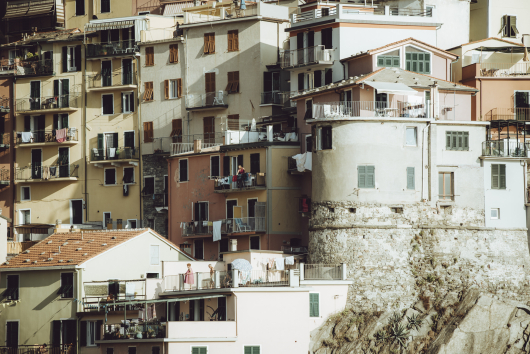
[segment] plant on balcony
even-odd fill
[[[35,54],[34,54],[30,52],[29,51],[26,55],[26,60],[31,61],[37,61],[39,58],[36,52]]]

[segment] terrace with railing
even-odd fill
[[[307,110],[305,119],[324,119],[328,120],[354,118],[357,117],[376,117],[399,118],[425,118],[429,117],[430,107],[430,102],[413,104],[405,102],[394,102],[356,101],[350,102],[335,102],[319,103],[313,104],[312,111]]]
[[[484,118],[486,121],[507,120],[527,121],[530,120],[530,108],[520,107],[516,107],[512,108],[494,108],[485,114]]]
[[[33,60],[7,59],[2,59],[0,62],[0,76],[53,76],[54,72],[53,59]]]
[[[225,144],[229,145],[250,143],[263,142],[297,142],[299,141],[297,128],[284,128],[285,130],[280,131],[268,130],[267,126],[263,125],[258,126],[254,125],[252,121],[248,120],[234,120],[228,119],[223,122],[223,130],[225,130]],[[275,125],[272,121],[270,125]]]
[[[135,78],[132,72],[127,73],[123,72],[119,73],[113,73],[109,75],[98,73],[100,74],[89,76],[87,80],[89,89],[101,89],[99,90],[118,88],[124,88],[121,86],[127,86],[133,88],[137,85]]]
[[[220,109],[224,109],[228,108],[228,95],[226,91],[219,91],[215,92],[211,92],[199,94],[200,93],[194,93],[186,95],[186,110],[205,110]]]
[[[491,141],[486,141],[482,143],[482,156],[493,157],[530,157],[530,142],[521,142],[514,139],[501,139],[503,140]]]
[[[22,182],[30,180],[54,181],[55,180],[77,180],[79,173],[79,164],[62,164],[48,165],[46,166],[33,164],[32,166],[24,167],[17,167],[15,170],[15,182]]]
[[[247,17],[260,16],[282,20],[288,20],[288,9],[283,7],[279,7],[273,4],[268,4],[260,2],[255,3],[246,3],[246,9],[242,9],[238,6],[223,5],[221,2],[218,6],[198,9],[188,10],[184,8],[184,25],[207,22],[228,20]]]
[[[227,193],[249,191],[249,190],[266,189],[265,173],[246,173],[239,175],[233,176],[217,177],[214,178],[214,188],[217,193]],[[236,181],[234,181],[234,176]]]
[[[30,97],[20,98],[16,99],[16,108],[17,112],[32,111],[41,111],[39,110],[52,111],[56,110],[59,111],[67,109],[76,109],[81,107],[81,94],[77,92],[70,92],[69,94],[53,96]]]
[[[157,154],[168,154],[172,152],[172,144],[177,143],[182,140],[182,136],[176,136],[174,137],[164,137],[152,138],[151,141],[143,142],[142,149],[142,155]]]
[[[324,44],[315,46],[297,49],[287,50],[280,53],[280,66],[283,68],[294,68],[302,66],[306,66],[316,64],[331,66],[333,63],[333,55],[334,49],[325,49]]]
[[[105,307],[109,308],[114,311],[123,310],[123,302],[138,300],[148,300],[147,293],[153,293],[156,286],[160,281],[160,279],[132,279],[130,280],[117,280],[97,281],[87,282],[83,283],[84,291],[84,296],[83,301],[84,311],[98,311]]]
[[[221,233],[230,235],[251,233],[260,232],[266,232],[266,217],[242,217],[240,218],[232,218],[219,220],[222,222],[221,227]],[[196,221],[182,223],[182,236],[195,236],[199,235],[209,236],[213,234],[213,221],[202,220],[204,221]]]
[[[63,128],[65,129],[51,130],[35,130],[27,132],[16,132],[16,145],[26,145],[31,146],[31,144],[42,143],[56,143],[63,144],[74,143],[78,142],[78,132],[77,128]]]
[[[167,338],[167,323],[163,322],[141,322],[127,321],[124,323],[106,324],[102,325],[104,329],[103,334],[103,340],[117,340],[138,339],[149,340],[147,339]]]
[[[220,132],[214,132],[210,133],[198,134],[186,135],[182,135],[173,137],[173,143],[171,143],[171,156],[192,152],[199,148],[200,150],[217,146],[220,146],[224,144],[224,134]],[[194,149],[194,144],[198,144],[196,145]]]
[[[301,279],[308,280],[341,280],[345,279],[345,265],[343,264],[327,265],[329,264],[303,264],[303,278],[301,274]]]
[[[104,161],[127,160],[138,160],[140,150],[136,147],[116,147],[114,148],[108,148],[104,149],[92,148],[91,151],[91,162]]]
[[[0,149],[6,149],[10,147],[11,140],[11,136],[10,133],[2,133],[4,134],[0,134]]]
[[[87,44],[86,49],[86,58],[90,60],[91,59],[97,59],[103,57],[110,57],[133,56],[141,51],[134,40],[125,40],[123,41],[119,41],[100,43],[93,43]]]

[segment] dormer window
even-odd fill
[[[400,66],[400,55],[399,50],[394,51],[379,55],[377,58],[377,66],[380,67],[395,67],[399,68]]]
[[[406,52],[406,70],[411,71],[422,74],[431,74],[431,54],[413,47],[407,47]]]

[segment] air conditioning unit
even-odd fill
[[[69,67],[68,70],[70,72],[76,72],[77,71],[77,67],[73,66],[75,67]]]

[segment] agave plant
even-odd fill
[[[419,314],[412,314],[409,318],[407,315],[408,326],[407,324],[407,329],[412,329],[419,330],[420,326],[421,327],[423,320],[420,316]]]
[[[394,312],[389,318],[389,324],[391,325],[398,324],[402,319],[402,315],[398,312]]]
[[[376,333],[375,338],[377,342],[386,342],[389,337],[389,336],[386,331],[382,330],[381,330]]]
[[[392,341],[398,343],[403,347],[405,346],[405,342],[408,340],[409,336],[409,331],[404,325],[398,324],[393,324],[395,325],[391,326],[390,332],[390,336],[389,336]]]

